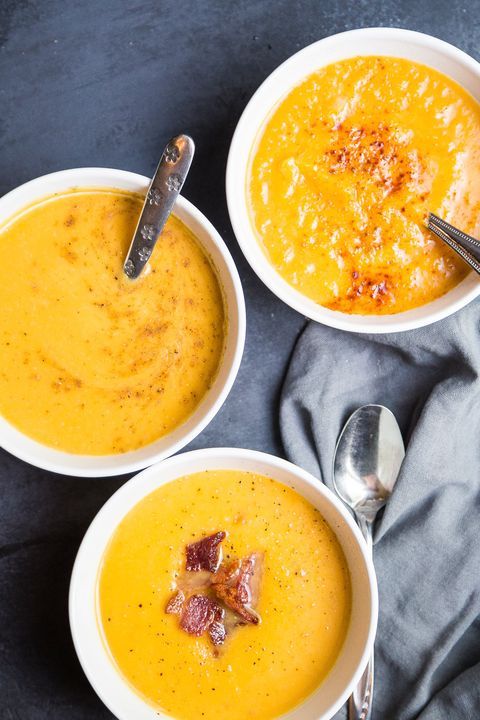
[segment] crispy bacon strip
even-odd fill
[[[258,553],[253,553],[240,560],[234,560],[221,566],[212,579],[212,588],[219,599],[235,612],[243,621],[253,624],[258,624],[260,620],[258,615],[253,608],[257,604],[262,567],[263,556]]]
[[[212,573],[216,572],[221,562],[221,544],[226,536],[225,532],[221,531],[191,544],[186,547],[186,571],[208,571]]]
[[[224,642],[226,634],[224,624],[223,626],[224,611],[215,601],[204,595],[192,595],[184,604],[180,620],[180,626],[186,633],[199,637],[207,630],[214,644],[218,645]]]
[[[201,636],[208,628],[214,620],[214,603],[207,596],[201,595],[192,595],[184,605],[180,621],[181,628],[188,633],[195,636]]]
[[[214,619],[208,628],[208,632],[212,643],[216,646],[223,644],[226,638],[225,615],[225,610],[218,605],[217,604],[214,613]]]
[[[176,614],[180,615],[182,611],[183,605],[185,600],[185,596],[182,591],[178,591],[169,601],[166,607],[165,612],[169,614]]]

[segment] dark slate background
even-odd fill
[[[248,326],[246,350],[236,385],[219,415],[190,447],[225,445],[242,446],[282,454],[277,421],[278,398],[288,359],[305,321],[264,288],[242,258],[229,224],[224,195],[224,172],[230,137],[244,105],[261,81],[281,62],[302,47],[325,36],[351,28],[381,25],[404,27],[437,35],[478,57],[480,1],[434,0],[353,0],[346,2],[303,0],[169,1],[161,0],[0,0],[0,195],[34,177],[60,169],[83,166],[117,167],[151,175],[167,137],[184,131],[193,135],[198,153],[183,193],[209,217],[226,241],[237,261],[247,300]],[[112,718],[85,680],[72,649],[67,618],[67,595],[70,570],[80,539],[97,510],[125,479],[85,479],[65,477],[38,470],[0,450],[0,720],[98,720]]]

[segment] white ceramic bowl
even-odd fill
[[[303,295],[284,280],[269,262],[256,237],[248,213],[246,190],[247,175],[252,149],[271,112],[286,95],[307,76],[320,67],[347,58],[362,55],[382,55],[400,57],[419,62],[436,69],[455,80],[480,101],[480,64],[463,52],[448,43],[424,34],[395,28],[371,28],[350,31],[331,36],[310,45],[294,55],[276,69],[262,84],[250,100],[239,121],[232,140],[227,164],[226,183],[227,202],[232,225],[238,241],[247,259],[262,281],[283,301],[309,318],[330,326],[349,331],[375,333],[397,332],[420,327],[444,318],[462,307],[480,294],[480,282],[473,272],[447,294],[421,307],[394,315],[374,316],[349,315],[323,307]]]
[[[225,350],[219,371],[212,386],[192,415],[182,424],[167,435],[152,443],[137,450],[121,454],[100,456],[78,455],[59,451],[46,446],[28,437],[0,417],[0,441],[2,447],[17,457],[41,468],[69,475],[82,476],[105,476],[121,474],[138,470],[171,455],[183,447],[201,432],[217,413],[225,400],[235,380],[241,360],[245,339],[245,305],[241,283],[233,260],[225,244],[213,226],[199,210],[183,197],[179,197],[173,212],[191,229],[211,258],[219,276],[224,292],[228,322]],[[118,188],[136,192],[145,193],[149,183],[149,178],[131,172],[102,168],[81,168],[56,172],[33,180],[15,189],[0,199],[0,226],[9,218],[26,206],[49,195],[73,188],[90,187]]]
[[[69,606],[70,624],[75,648],[82,666],[91,684],[105,704],[119,720],[167,720],[166,716],[149,705],[133,691],[117,670],[110,658],[102,634],[97,608],[97,582],[103,554],[112,534],[125,515],[144,497],[160,486],[186,474],[215,469],[235,469],[262,473],[294,488],[315,506],[334,529],[346,556],[351,576],[353,600],[351,622],[344,645],[332,670],[314,694],[301,705],[283,717],[289,720],[329,720],[344,703],[359,679],[372,650],[377,623],[378,605],[377,587],[374,568],[364,541],[353,519],[336,496],[313,476],[289,462],[267,454],[248,450],[219,448],[194,451],[175,456],[140,473],[120,488],[103,507],[93,521],[82,542],[75,562],[70,587]]]

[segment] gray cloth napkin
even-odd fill
[[[480,304],[479,300],[452,317],[428,327],[409,332],[378,336],[345,333],[311,322],[297,343],[283,388],[280,412],[281,433],[288,458],[332,486],[332,460],[337,436],[351,412],[364,403],[383,403],[395,413],[403,432],[407,452],[394,492],[383,515],[376,523],[374,558],[379,583],[380,615],[375,651],[376,669],[373,720],[480,720]],[[336,717],[347,717],[344,709]]]

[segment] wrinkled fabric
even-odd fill
[[[374,559],[379,585],[380,615],[375,651],[375,682],[373,720],[480,720],[480,304],[479,300],[448,319],[414,331],[385,335],[349,334],[311,322],[297,343],[282,391],[280,418],[282,437],[287,456],[332,488],[332,465],[336,440],[350,413],[363,404],[376,403],[389,407],[397,417],[405,440],[406,454],[393,494],[382,516],[377,520],[374,536]],[[346,718],[345,708],[335,717]]]

